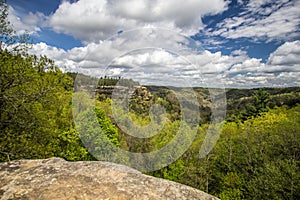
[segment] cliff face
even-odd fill
[[[189,199],[211,200],[218,199],[203,192],[190,187],[173,182],[144,175],[138,171],[124,166],[106,162],[68,162],[58,158],[41,160],[21,160],[4,163],[0,163],[0,200],[17,199],[81,199],[99,199],[120,200],[135,199],[139,200],[150,199],[156,200],[161,199]]]

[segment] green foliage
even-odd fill
[[[120,144],[118,140],[118,132],[117,128],[113,125],[112,125],[110,120],[106,115],[105,111],[101,108],[99,107],[95,107],[95,111],[97,118],[99,124],[103,132],[108,138],[110,142],[117,146],[121,145]]]
[[[119,140],[119,136],[117,128],[111,124],[110,119],[106,116],[105,112],[102,108],[95,106],[88,108],[84,111],[79,114],[76,120],[76,128],[80,133],[80,137],[83,143],[90,153],[98,160],[103,160],[107,161],[108,160],[112,161],[117,162],[121,159],[127,159],[117,155],[117,150],[120,145]]]
[[[269,108],[268,107],[268,106],[270,102],[270,94],[266,91],[262,89],[258,89],[260,90],[254,92],[252,97],[253,101],[251,104],[247,104],[246,107],[246,109],[242,114],[241,118],[244,120],[249,118],[258,116],[259,115],[264,112],[267,112]]]
[[[0,55],[0,111],[1,115],[0,122],[1,137],[0,142],[0,151],[4,154],[9,155],[10,159],[27,158],[41,158],[55,156],[55,145],[60,133],[68,130],[72,125],[72,117],[70,104],[71,96],[72,80],[64,74],[55,66],[52,61],[45,57],[38,58],[35,56],[24,56],[3,50]],[[6,160],[7,158],[2,156],[0,160]]]
[[[199,159],[199,150],[203,142],[208,129],[208,124],[202,124],[199,128],[199,133],[187,152],[173,164],[156,171],[147,174],[175,181],[200,189],[224,199],[298,199],[300,183],[299,176],[299,150],[300,142],[299,138],[300,130],[299,123],[300,119],[299,115],[300,107],[299,105],[292,108],[284,107],[269,109],[270,98],[269,93],[262,89],[254,92],[251,105],[255,108],[252,113],[248,110],[248,116],[241,121],[238,117],[234,116],[232,122],[226,122],[223,128],[221,136],[213,150],[206,157]],[[179,121],[169,118],[165,123],[162,129],[154,136],[150,139],[145,139],[141,140],[129,137],[120,130],[120,139],[121,147],[132,152],[147,152],[159,149],[163,147],[173,140],[178,133]],[[162,94],[163,91],[157,90],[154,94],[155,102],[161,105],[167,110],[172,103],[176,106],[175,98],[167,92]],[[129,114],[134,121],[140,126],[144,126],[149,124],[149,118],[145,117],[141,117],[135,112]],[[100,102],[104,107],[107,107],[108,103]],[[122,111],[118,112],[120,116],[126,115]],[[121,122],[126,124],[125,117]],[[157,97],[157,91],[162,92]],[[109,116],[110,111],[106,109]],[[162,158],[166,155],[162,154]]]
[[[167,179],[173,181],[180,181],[180,179],[184,172],[184,165],[183,160],[179,159],[179,160],[158,171],[153,172],[147,174],[157,177]]]
[[[56,155],[63,158],[67,160],[74,161],[91,160],[95,160],[95,158],[90,155],[82,144],[79,134],[76,129],[72,128],[71,129],[63,132],[58,135],[57,145],[55,151],[56,149]]]
[[[299,199],[299,187],[300,182],[299,167],[299,159],[298,161],[291,159],[277,159],[266,163],[256,171],[252,179],[249,181],[248,186],[252,199]]]
[[[227,116],[226,121],[230,121],[233,122],[239,119],[245,120],[254,116],[259,115],[260,112],[265,112],[269,108],[271,109],[276,107],[285,105],[291,108],[297,106],[295,105],[300,104],[300,87],[286,87],[284,88],[274,88],[252,89],[229,89],[226,91],[227,105]],[[259,90],[266,91],[264,92],[269,93],[269,97],[267,99],[267,106],[263,106],[263,110],[257,109],[261,106],[259,104],[255,106],[254,94],[260,92]]]
[[[1,41],[0,58],[0,156],[0,161],[7,161],[13,159],[21,159],[46,158],[55,156],[59,156],[69,160],[89,160],[93,159],[88,153],[81,143],[78,132],[74,128],[71,106],[71,98],[73,87],[73,81],[69,76],[63,73],[55,66],[53,61],[43,56],[39,57],[33,56],[27,54],[28,42],[27,36],[17,36],[7,18],[7,6],[4,1],[1,1],[0,32]]]
[[[300,139],[299,141],[300,127],[299,123],[300,119],[299,114],[300,105],[295,108],[288,110],[284,107],[275,109],[268,112],[261,116],[247,120],[243,123],[229,123],[224,127],[221,138],[212,153],[217,157],[211,182],[213,186],[214,194],[224,199],[258,199],[299,199],[299,188],[300,182],[299,175],[299,153]],[[233,174],[236,180],[232,184],[228,184],[228,173],[231,179]]]
[[[272,109],[265,113],[242,122],[238,120],[234,122],[227,122],[224,126],[220,137],[214,149],[204,158],[198,159],[199,150],[209,125],[202,125],[199,129],[199,133],[190,148],[181,158],[171,165],[160,170],[148,174],[177,181],[184,184],[192,186],[224,199],[299,199],[300,175],[300,138],[300,105],[290,109],[284,107]],[[155,138],[153,143],[158,144],[162,141],[161,138]]]

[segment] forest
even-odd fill
[[[137,85],[135,81],[118,77],[103,77],[96,80],[98,84],[93,92],[93,97],[81,91],[79,86],[84,82],[95,81],[95,78],[72,72],[65,73],[56,66],[52,60],[44,56],[29,55],[30,42],[27,35],[16,36],[7,18],[7,7],[1,6],[0,88],[0,161],[5,162],[18,159],[38,159],[54,157],[60,157],[70,161],[80,161],[101,160],[101,156],[96,155],[100,148],[111,148],[107,141],[114,146],[132,152],[150,152],[160,149],[170,142],[178,132],[182,115],[179,103],[174,92],[167,88],[160,86],[138,86],[130,98],[128,113],[123,113],[121,108],[112,109],[113,100],[110,88],[122,81],[129,85]],[[200,122],[193,127],[197,133],[187,151],[173,163],[156,171],[145,172],[149,175],[175,181],[201,190],[218,197],[223,200],[230,199],[300,199],[300,87],[278,88],[226,89],[227,115],[222,124],[222,132],[214,148],[204,157],[199,158],[199,151],[209,127],[211,112],[211,101],[208,88],[195,87],[200,107]],[[162,106],[166,112],[161,114],[159,119],[154,120],[154,126],[158,125],[163,117],[165,123],[158,133],[151,137],[139,139],[127,134],[123,127],[119,127],[113,116],[113,112],[118,112],[118,120],[126,124],[128,114],[140,126],[148,125],[151,121],[149,110],[154,103]],[[93,106],[83,111],[73,109],[71,105],[77,102],[92,102]],[[95,134],[98,130],[90,119],[93,113],[97,114],[97,125],[105,135]],[[82,76],[80,85],[74,85],[77,76]],[[86,123],[74,124],[74,118],[81,120]],[[93,142],[88,150],[83,143]],[[86,131],[83,137],[79,135],[82,130]],[[76,99],[76,94],[80,94],[80,99]],[[127,127],[129,131],[133,128]]]

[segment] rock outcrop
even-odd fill
[[[4,163],[0,163],[0,200],[17,199],[43,199],[47,200],[64,199],[96,199],[119,200],[135,199],[139,200],[150,199],[156,200],[161,199],[177,199],[181,200],[186,199],[191,200],[193,199],[208,200],[218,199],[199,190],[181,184],[145,175],[135,170],[128,167],[111,163],[98,161],[84,162],[68,162],[59,158],[52,158],[43,160],[21,160]]]

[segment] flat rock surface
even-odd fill
[[[215,200],[216,198],[201,191],[178,183],[145,175],[138,171],[128,167],[107,162],[95,161],[69,162],[59,158],[53,158],[41,160],[22,160],[0,163],[0,200],[17,199],[41,199],[45,200],[66,199],[74,200],[81,199],[86,199],[125,200],[129,199],[144,200],[174,199],[185,200],[183,199],[191,200],[195,199],[206,200]]]

